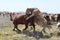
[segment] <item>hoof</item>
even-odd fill
[[[35,31],[34,29],[33,34]]]
[[[53,33],[50,33],[51,36],[53,36]]]
[[[21,30],[17,30],[20,31],[21,33]]]
[[[15,31],[15,29],[12,30]]]

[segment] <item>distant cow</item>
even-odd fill
[[[60,21],[60,14],[57,14],[57,22]]]
[[[49,14],[50,20],[51,21],[55,21],[53,22],[57,21],[57,14]]]
[[[52,14],[51,19],[52,21],[56,21],[57,19],[57,14]]]

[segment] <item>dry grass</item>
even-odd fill
[[[29,27],[24,33],[23,31],[21,32],[16,31],[12,31],[13,27],[13,25],[11,21],[8,20],[10,19],[5,17],[4,20],[2,16],[0,19],[1,19],[0,22],[0,40],[50,40],[48,39],[53,40],[60,40],[60,36],[57,35],[57,32],[55,32],[56,30],[56,23],[54,23],[51,25],[52,27],[50,30],[50,32],[48,28],[47,27],[46,32],[49,34],[42,33],[44,34],[42,38],[40,36],[34,35],[33,31],[29,29],[31,28]],[[36,28],[36,32],[40,33],[42,29],[43,28],[37,25]],[[20,25],[18,26],[20,30],[22,30],[24,27],[24,25]],[[50,33],[53,32],[53,35],[51,37]]]

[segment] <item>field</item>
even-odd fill
[[[20,25],[18,26],[19,28],[22,32],[16,31],[11,30],[13,29],[13,25],[11,20],[10,22],[9,16],[2,16],[1,14],[0,19],[0,40],[60,40],[60,36],[58,34],[57,36],[56,27],[56,23],[54,23],[51,25],[52,27],[50,30],[50,32],[48,28],[47,27],[45,31],[49,34],[46,34],[42,32],[43,34],[43,36],[42,38],[42,34],[39,34],[40,33],[41,33],[42,28],[43,27],[41,27],[37,25],[36,28],[36,32],[37,34],[34,34],[33,32],[33,28],[32,31],[30,25],[29,28],[25,31],[23,31],[24,27],[24,25]],[[51,34],[49,33],[53,33],[53,35]]]

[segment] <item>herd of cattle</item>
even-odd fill
[[[55,13],[54,15],[54,13],[50,13],[42,12],[42,16],[48,21],[52,21],[56,22],[60,21],[60,14],[59,13]],[[21,14],[26,14],[26,12],[10,12],[2,11],[4,12],[0,12],[0,17],[2,14],[3,18],[5,16],[10,16],[10,14],[19,14],[23,13]]]

